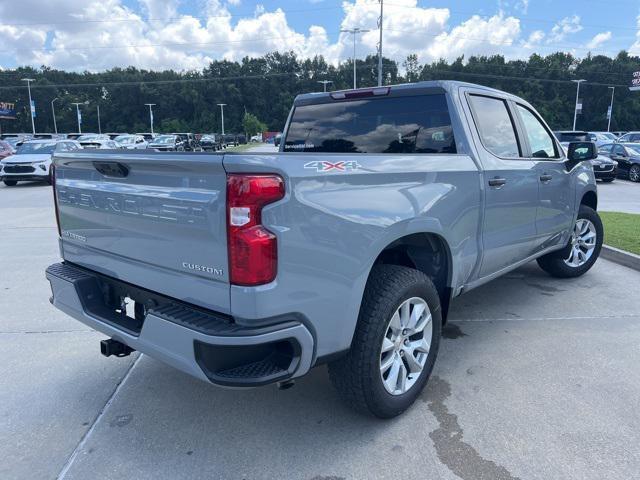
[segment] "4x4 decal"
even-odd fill
[[[304,164],[304,169],[313,169],[319,172],[326,172],[335,171],[340,172],[353,171],[358,169],[362,166],[356,161],[340,161],[336,162],[322,161],[315,161]]]

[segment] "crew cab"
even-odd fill
[[[47,268],[54,306],[109,337],[101,343],[102,354],[122,356],[138,350],[205,381],[221,386],[248,387],[277,383],[284,388],[316,366],[328,363],[330,377],[339,392],[352,407],[384,419],[398,415],[415,402],[432,372],[449,306],[455,298],[534,259],[549,275],[568,278],[586,274],[599,256],[603,236],[593,169],[588,162],[598,154],[592,142],[572,142],[566,152],[531,104],[513,95],[476,85],[449,81],[432,82],[302,95],[296,97],[277,153],[74,152],[56,155],[54,188],[62,261]]]

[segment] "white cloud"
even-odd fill
[[[552,43],[564,40],[567,36],[578,32],[582,30],[581,19],[577,14],[572,16],[563,18],[560,22],[556,23],[548,36],[547,43]]]
[[[609,31],[605,32],[602,32],[595,35],[585,46],[589,49],[595,49],[599,47],[604,43],[610,40],[613,34]]]
[[[0,1],[0,18],[7,23],[29,23],[33,25],[0,25],[0,51],[16,52],[12,59],[17,64],[44,65],[71,70],[102,70],[116,66],[133,66],[156,70],[170,68],[182,70],[202,69],[213,59],[239,60],[245,56],[259,56],[272,51],[292,51],[304,58],[322,55],[333,64],[352,57],[352,36],[346,33],[328,32],[323,26],[313,25],[306,31],[299,31],[292,27],[285,11],[279,8],[270,10],[261,4],[256,4],[252,15],[242,18],[232,16],[227,6],[239,4],[239,0],[196,0],[200,8],[196,17],[180,12],[185,0],[138,0],[137,6],[131,6],[123,0],[58,0],[54,3],[37,0]],[[410,54],[417,53],[420,63],[443,59],[451,60],[461,56],[502,54],[509,58],[522,58],[537,48],[552,48],[559,40],[582,29],[579,16],[565,17],[548,32],[536,30],[523,39],[520,19],[501,11],[487,18],[475,15],[453,24],[449,8],[420,8],[417,0],[395,0],[385,5],[383,55],[401,62]],[[340,28],[361,27],[372,31],[358,36],[356,45],[358,58],[376,54],[378,40],[377,21],[379,13],[379,0],[343,0]],[[515,0],[510,3],[515,10],[527,10],[528,0]],[[600,44],[609,39],[597,36],[591,40]],[[7,57],[0,54],[0,60],[7,64]],[[59,24],[47,24],[53,17]]]
[[[632,55],[640,55],[640,15],[638,15],[636,19],[637,25],[638,30],[636,34],[636,41],[631,45],[629,49],[629,53]]]

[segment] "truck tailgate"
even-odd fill
[[[65,260],[150,290],[197,305],[225,313],[229,313],[229,291],[225,207],[226,175],[222,165],[223,155],[119,151],[63,154],[55,158],[55,182],[61,232],[61,249]]]

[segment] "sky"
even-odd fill
[[[301,57],[311,57],[320,54],[334,64],[353,56],[353,36],[339,30],[357,27],[371,30],[357,36],[356,54],[359,58],[376,53],[378,38],[377,21],[380,9],[378,0],[264,0],[260,2],[245,0],[0,0],[0,69],[27,65],[38,67],[42,65],[72,71],[97,71],[130,65],[153,70],[196,70],[204,68],[213,59],[239,60],[245,56],[259,56],[272,51],[293,51]],[[546,54],[565,50],[583,58],[588,53],[614,55],[623,49],[640,56],[640,2],[632,0],[384,0],[383,49],[384,56],[401,61],[414,52],[422,63],[443,59],[452,60],[460,56],[502,54],[509,58],[526,58],[533,53]]]

